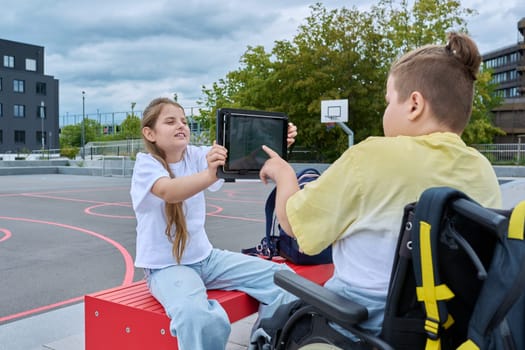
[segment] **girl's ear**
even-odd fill
[[[148,142],[154,143],[155,141],[155,134],[153,130],[149,127],[148,128],[147,126],[142,129],[142,133],[146,140],[150,141]]]
[[[410,110],[409,113],[408,118],[410,121],[414,121],[420,117],[423,113],[424,110],[426,106],[426,101],[420,92],[416,91],[415,91],[410,94],[408,101]]]

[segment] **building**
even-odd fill
[[[518,22],[517,43],[514,45],[493,51],[483,55],[483,60],[485,67],[493,69],[493,80],[499,84],[496,92],[504,98],[503,104],[492,111],[494,114],[494,124],[505,131],[507,135],[501,136],[496,136],[495,143],[521,143],[525,142],[525,17]]]
[[[44,47],[0,39],[0,101],[0,153],[26,153],[34,150],[51,149],[59,148],[59,81],[52,76],[45,75],[44,64]]]

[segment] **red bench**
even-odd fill
[[[85,296],[85,350],[116,350],[120,349],[133,350],[153,349],[157,350],[178,349],[176,338],[171,336],[169,329],[169,319],[166,315],[163,308],[150,293],[145,281],[139,281],[127,286],[114,288]],[[258,312],[258,302],[243,292],[233,291],[209,290],[208,297],[219,301],[228,314],[231,323]],[[333,264],[317,265],[295,265],[287,262],[297,273],[319,284],[324,284],[333,274]]]

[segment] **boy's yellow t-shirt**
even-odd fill
[[[371,137],[350,148],[315,181],[307,184],[304,189],[291,196],[286,204],[287,216],[300,247],[306,254],[317,254],[333,242],[334,277],[352,286],[386,293],[404,207],[408,203],[416,201],[421,193],[429,187],[448,186],[464,192],[473,199],[485,206],[497,208],[501,207],[501,194],[495,173],[489,161],[476,150],[466,146],[459,136],[453,133],[434,133],[426,136]]]

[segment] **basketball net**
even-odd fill
[[[330,123],[325,123],[326,125],[326,130],[328,131],[332,129],[336,126],[336,123],[334,122],[328,122]]]

